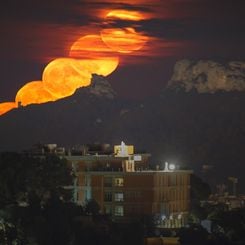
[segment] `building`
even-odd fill
[[[213,206],[221,204],[225,205],[227,208],[227,210],[231,210],[243,208],[245,207],[245,196],[243,195],[236,195],[238,196],[231,195],[227,194],[229,193],[225,193],[222,195],[214,194],[210,196],[208,200],[202,202],[202,205],[208,204]]]
[[[134,146],[128,146],[123,143],[114,147],[114,151],[106,154],[95,152],[93,154],[78,152],[75,155],[70,152],[64,156],[72,166],[76,177],[74,183],[73,190],[75,202],[82,205],[88,200],[93,199],[100,205],[101,213],[111,215],[113,221],[124,222],[147,215],[154,217],[156,224],[161,228],[174,228],[181,227],[186,224],[190,201],[190,175],[192,172],[188,170],[176,170],[174,165],[165,163],[165,168],[161,170],[158,168],[154,170],[149,168],[149,160],[150,154],[134,154]]]
[[[160,169],[158,165],[155,169],[151,169],[149,163],[150,154],[146,153],[135,153],[134,146],[121,142],[121,144],[114,146],[113,151],[108,144],[100,145],[94,145],[78,146],[68,150],[55,144],[46,144],[48,145],[37,144],[28,152],[33,155],[40,156],[47,154],[57,154],[62,158],[66,158],[74,172],[75,176],[73,186],[67,187],[72,189],[73,193],[73,201],[80,205],[84,205],[88,200],[93,199],[99,204],[101,213],[110,215],[114,221],[121,222],[125,222],[145,216],[151,216],[159,228],[176,228],[184,226],[187,222],[187,216],[189,211],[190,197],[190,176],[193,171],[187,170],[177,170],[173,164],[165,163],[164,169]]]

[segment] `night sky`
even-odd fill
[[[120,65],[107,79],[122,98],[144,98],[155,94],[162,89],[171,76],[174,63],[181,58],[202,59],[211,59],[219,61],[236,60],[245,60],[245,28],[244,1],[236,0],[168,0],[164,1],[156,0],[121,1],[99,0],[86,1],[64,0],[10,0],[1,2],[0,7],[0,55],[1,59],[0,64],[0,102],[14,101],[16,93],[27,82],[41,79],[43,69],[52,60],[61,57],[67,57],[71,46],[79,37],[90,34],[99,34],[104,27],[106,13],[114,9],[121,9],[141,12],[146,18],[135,23],[119,20],[112,24],[117,27],[134,26],[138,31],[147,35],[149,39],[142,49],[129,54],[120,54]]]

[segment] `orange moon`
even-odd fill
[[[25,106],[29,104],[37,104],[44,103],[48,101],[53,101],[57,99],[57,98],[45,89],[42,81],[33,81],[26,84],[17,92],[15,100],[17,104],[18,103],[21,102],[21,106]]]
[[[100,35],[87,35],[80,38],[74,42],[70,48],[69,55],[71,58],[82,59],[97,59],[108,58],[106,59],[112,58],[114,59],[116,55],[114,51],[109,48],[105,44],[102,39]]]
[[[57,100],[71,95],[79,88],[89,86],[92,78],[92,74],[94,74],[106,76],[113,72],[117,67],[119,63],[119,58],[116,56],[109,56],[115,54],[104,44],[99,35],[87,35],[77,40],[72,46],[70,50],[69,56],[75,58],[59,58],[52,61],[45,67],[42,76],[42,81],[33,81],[26,84],[17,92],[15,103],[21,102],[21,105],[25,106],[31,104],[38,104]]]
[[[48,64],[45,68],[42,76],[43,84],[46,90],[59,99],[73,94],[77,88],[84,86],[88,86],[91,78],[91,74],[89,74],[85,71],[82,71],[82,67],[80,67],[80,70],[75,68],[76,60],[67,58],[59,58],[61,59],[56,59]]]
[[[90,85],[92,77],[92,74],[107,76],[108,75],[115,70],[118,64],[118,60],[105,59],[101,60],[91,60],[87,59],[83,60],[77,60],[69,58],[61,58],[53,61],[48,64],[44,70],[42,78],[45,90],[57,98],[63,98],[72,95],[75,91],[77,89],[81,87],[85,87]]]
[[[76,58],[79,62],[75,63],[78,65],[81,66],[91,73],[95,73],[98,75],[108,76],[110,74],[116,69],[119,63],[119,58],[115,52],[106,46],[102,39],[100,35],[87,35],[80,38],[71,46],[69,54],[70,58]]]
[[[137,11],[130,11],[122,9],[117,9],[110,11],[106,16],[107,20],[109,18],[113,18],[117,19],[126,20],[139,21],[145,19],[145,16],[141,13]]]
[[[1,115],[14,108],[16,108],[18,103],[24,106],[31,104],[38,104],[57,100],[72,95],[78,88],[82,87],[89,86],[92,78],[92,74],[107,76],[113,72],[117,67],[119,63],[118,53],[130,53],[140,49],[144,46],[148,39],[148,37],[142,33],[136,31],[134,27],[118,28],[109,27],[102,30],[100,35],[87,35],[80,38],[74,42],[69,51],[69,58],[59,58],[52,61],[45,67],[42,76],[42,81],[33,81],[26,84],[17,92],[15,102],[0,103],[0,115]],[[117,19],[137,22],[146,18],[142,13],[136,11],[120,10],[113,10],[106,14],[106,22],[111,23]]]
[[[111,49],[120,53],[130,53],[137,50],[141,49],[145,44],[148,40],[148,37],[142,33],[135,30],[136,29],[131,27],[119,28],[115,28],[109,24],[110,27],[102,29],[101,32],[101,36],[104,43]],[[137,22],[146,18],[142,13],[136,11],[122,10],[118,9],[120,10],[115,10],[111,11],[106,15],[105,19],[110,23],[116,22],[118,20],[132,21]]]
[[[14,102],[3,102],[5,103],[0,103],[0,115],[2,115],[11,110],[17,107],[16,103]]]
[[[130,53],[137,50],[141,49],[145,44],[148,39],[148,37],[142,34],[137,33],[134,28],[109,28],[101,30],[101,34],[102,38],[106,45],[111,48],[111,49],[121,53]]]

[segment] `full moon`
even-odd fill
[[[110,18],[120,19],[124,20],[141,21],[139,20],[145,19],[144,15],[141,13],[137,11],[130,11],[122,9],[117,9],[110,11],[106,16],[107,19]]]
[[[20,102],[22,106],[25,106],[29,104],[37,104],[44,103],[48,101],[53,101],[57,99],[56,97],[46,90],[44,86],[42,81],[33,81],[26,84],[17,92],[15,100],[17,104],[18,103]]]
[[[31,104],[38,104],[57,100],[71,95],[79,88],[89,86],[92,78],[92,74],[94,74],[106,76],[113,72],[117,67],[119,63],[119,59],[116,55],[112,56],[113,51],[104,44],[99,35],[87,35],[77,40],[72,46],[69,54],[70,58],[59,58],[52,61],[45,67],[42,76],[42,81],[33,81],[26,84],[18,91],[15,99],[16,103],[21,102],[21,105],[25,106]]]
[[[81,64],[87,68],[91,73],[96,73],[97,75],[101,75],[106,76],[112,73],[117,67],[119,63],[119,59],[115,52],[106,46],[106,45],[102,40],[100,35],[87,35],[80,38],[71,46],[69,54],[70,58],[76,58],[80,62],[76,64]]]
[[[73,94],[77,88],[84,86],[88,86],[90,84],[91,74],[85,71],[83,71],[83,67],[78,67],[81,69],[76,69],[74,63],[78,62],[74,59],[66,58],[59,58],[61,59],[56,59],[48,64],[45,68],[43,74],[42,78],[45,89],[58,98],[63,98],[69,96]]]
[[[11,110],[17,107],[16,103],[14,102],[3,102],[5,103],[0,103],[0,115],[2,115]]]
[[[31,104],[38,104],[57,100],[71,95],[79,88],[88,86],[91,84],[92,74],[107,76],[113,72],[118,67],[119,61],[118,53],[129,53],[141,49],[147,41],[148,37],[135,29],[137,25],[134,25],[122,28],[114,27],[113,25],[117,20],[137,23],[146,18],[143,14],[137,11],[119,10],[111,10],[105,17],[105,22],[108,24],[106,28],[102,29],[100,35],[85,35],[74,42],[70,48],[69,53],[67,58],[59,58],[52,61],[45,67],[42,76],[42,80],[38,81],[32,81],[25,84],[16,94],[15,102],[0,103],[0,115],[1,115],[12,109],[17,107],[19,102],[23,106]]]
[[[109,47],[113,50],[114,50],[121,53],[130,53],[137,50],[141,49],[144,45],[148,39],[147,37],[142,34],[137,33],[134,28],[107,28],[109,29],[104,29],[101,31],[101,35],[103,40],[106,44]]]
[[[108,13],[105,18],[106,22],[111,23],[107,27],[101,30],[101,36],[104,43],[111,49],[120,53],[130,53],[137,50],[141,49],[145,44],[149,38],[141,32],[136,31],[136,29],[132,27],[126,27],[122,28],[114,27],[113,24],[118,20],[132,21],[136,23],[144,18],[143,14],[136,11],[122,10],[113,10]]]

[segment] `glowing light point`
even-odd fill
[[[165,162],[165,166],[164,171],[167,172],[171,172],[175,170],[175,164],[170,164],[167,162]]]
[[[169,170],[173,170],[171,171],[175,170],[176,166],[175,168],[175,164],[169,164]]]

